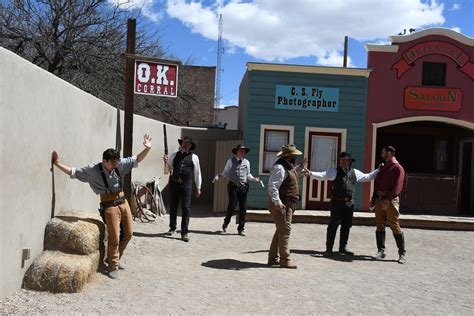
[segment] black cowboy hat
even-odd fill
[[[237,154],[237,151],[240,149],[245,149],[246,155],[250,150],[250,149],[241,144],[237,145],[234,149],[233,147],[232,152],[234,154]]]
[[[353,162],[357,161],[353,158],[352,157],[350,153],[348,152],[341,152],[339,158],[339,159],[343,159],[350,160]]]
[[[186,143],[191,143],[192,145],[190,149],[192,152],[195,149],[196,145],[192,139],[190,137],[186,136],[181,139],[178,139],[178,142],[181,147],[183,141],[188,142]]]

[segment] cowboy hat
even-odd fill
[[[348,152],[341,152],[339,158],[339,159],[350,160],[353,162],[357,161],[356,160],[352,158],[351,154]]]
[[[286,144],[288,145],[284,145],[279,153],[277,153],[277,157],[282,158],[289,156],[297,156],[302,155],[302,152],[297,149],[296,148],[294,144]]]
[[[232,153],[235,155],[239,149],[245,149],[245,153],[247,154],[250,150],[250,149],[241,144],[238,145],[234,148],[232,149]]]
[[[196,145],[192,139],[190,137],[186,136],[181,139],[178,139],[178,142],[181,147],[183,141],[184,141],[191,144],[192,145],[190,149],[190,151],[193,151],[195,149]]]

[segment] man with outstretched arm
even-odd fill
[[[90,165],[80,168],[72,168],[60,162],[58,153],[55,150],[52,155],[52,163],[62,171],[73,179],[88,183],[93,191],[100,196],[100,205],[103,213],[108,234],[108,241],[107,258],[109,270],[108,274],[111,279],[118,279],[118,270],[123,269],[123,265],[120,264],[120,260],[126,247],[132,236],[133,228],[131,211],[128,202],[125,198],[123,191],[123,177],[141,162],[146,156],[151,148],[151,139],[149,135],[145,134],[143,138],[143,144],[145,148],[136,156],[125,158],[120,158],[120,153],[114,149],[108,149],[103,152],[102,162]],[[120,239],[120,234],[121,226],[124,234]]]
[[[339,159],[339,167],[330,169],[324,171],[318,172],[309,171],[305,172],[312,179],[333,181],[331,199],[330,221],[327,228],[326,241],[326,250],[323,256],[330,257],[333,253],[333,247],[337,231],[339,225],[341,225],[339,244],[339,253],[353,255],[353,253],[347,248],[347,244],[349,237],[350,229],[352,225],[354,208],[353,201],[356,183],[369,182],[375,178],[378,172],[378,169],[366,174],[352,167],[352,165],[355,161],[348,152],[341,152]]]
[[[169,166],[170,174],[169,182],[170,200],[170,219],[169,230],[166,234],[170,236],[176,232],[178,207],[180,202],[182,207],[181,234],[181,239],[185,242],[189,242],[188,231],[191,207],[191,202],[193,186],[193,178],[197,189],[196,196],[198,199],[201,195],[201,189],[202,179],[199,159],[197,155],[193,152],[196,146],[192,139],[186,136],[178,140],[180,146],[180,150],[172,154],[170,158],[165,155],[164,160]]]
[[[239,235],[245,236],[245,224],[247,201],[247,194],[249,191],[249,182],[259,182],[260,179],[252,176],[250,169],[250,163],[244,156],[251,150],[243,145],[240,144],[231,150],[234,156],[229,159],[226,164],[223,171],[215,176],[213,183],[221,177],[229,177],[228,190],[229,202],[225,218],[222,227],[222,231],[225,233],[230,222],[234,211],[238,202],[239,206],[239,222],[237,230]]]
[[[380,260],[385,258],[385,225],[386,219],[393,233],[398,249],[399,258],[398,262],[402,264],[406,263],[406,255],[404,235],[400,227],[399,220],[400,213],[399,211],[400,201],[399,197],[404,186],[405,174],[404,170],[395,157],[395,148],[392,146],[387,146],[382,149],[381,158],[386,162],[380,169],[375,181],[375,202],[376,232],[376,242],[378,251],[373,259]]]
[[[289,238],[290,238],[292,218],[296,205],[300,198],[298,180],[299,174],[306,164],[307,159],[303,160],[298,167],[295,167],[296,157],[302,155],[302,152],[297,149],[294,144],[289,144],[282,147],[282,149],[277,155],[278,159],[272,168],[268,184],[268,192],[269,196],[268,203],[268,207],[276,226],[276,230],[273,237],[269,251],[268,266],[278,265],[283,268],[297,269],[297,265],[290,260]]]

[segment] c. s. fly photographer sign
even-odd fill
[[[333,88],[317,87],[301,86],[276,85],[275,94],[275,109],[292,110],[305,110],[316,111],[339,112],[339,88]]]
[[[178,81],[178,64],[168,64],[156,62],[140,60],[136,59],[135,64],[134,91],[135,94],[149,95],[167,97],[177,97]]]

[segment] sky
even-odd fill
[[[389,44],[388,37],[412,28],[418,31],[432,27],[443,27],[452,29],[474,38],[474,0],[229,0],[108,0],[112,3],[120,3],[129,10],[140,10],[142,22],[150,27],[158,29],[162,43],[172,55],[183,60],[191,60],[194,65],[215,66],[217,61],[218,18],[222,13],[223,21],[224,53],[222,57],[222,77],[220,106],[238,105],[238,88],[246,69],[246,62],[264,62],[328,66],[342,66],[344,35],[349,36],[349,67],[365,68],[367,64],[367,55],[363,44],[370,43]]]

